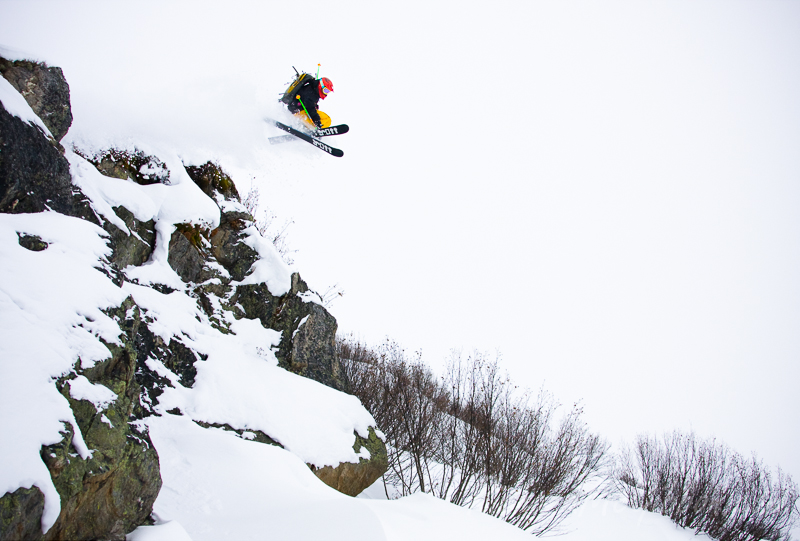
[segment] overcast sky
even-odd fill
[[[318,290],[337,282],[346,294],[331,307],[342,329],[374,343],[388,335],[438,366],[451,348],[502,353],[502,363],[522,386],[550,389],[564,404],[582,399],[590,426],[616,443],[639,432],[694,428],[702,436],[717,436],[744,454],[754,453],[800,478],[800,67],[800,1],[753,1],[343,2],[270,3],[124,2],[0,2],[0,47],[37,56],[62,67],[71,86],[75,121],[67,140],[88,146],[132,139],[179,152],[186,162],[215,158],[232,173],[244,193],[253,181],[278,218],[295,220],[288,233],[300,273]],[[274,102],[293,72],[290,66],[313,71],[319,62],[336,89],[321,107],[337,122],[349,123],[352,133],[329,140],[345,151],[344,159],[331,158],[300,142],[270,147],[265,137],[278,134],[260,119],[280,114]]]

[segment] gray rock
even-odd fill
[[[188,224],[180,224],[171,236],[168,255],[168,262],[185,283],[202,283],[213,276],[206,266],[206,258],[204,254],[207,250],[203,250],[203,242],[208,233],[199,227]]]
[[[41,526],[36,520],[32,520],[28,517],[41,517],[44,509],[44,497],[41,491],[35,486],[29,489],[21,488],[12,493],[7,493],[0,501],[0,539],[10,541],[21,541],[41,538]]]
[[[169,171],[164,163],[156,157],[148,155],[137,149],[132,151],[115,149],[110,149],[95,155],[87,154],[80,152],[81,156],[94,165],[103,174],[112,178],[129,179],[141,185],[148,185],[160,183],[169,184]]]
[[[39,129],[9,114],[0,103],[0,212],[9,213],[28,213],[41,212],[48,209],[68,215],[82,217],[100,224],[86,198],[80,192],[74,193],[68,162],[54,142],[47,139]]]
[[[292,278],[292,288],[286,295],[279,297],[273,296],[265,284],[238,285],[230,303],[243,307],[245,317],[249,319],[259,319],[264,327],[281,331],[281,341],[275,353],[281,366],[293,372],[309,378],[341,391],[346,391],[346,387],[335,348],[335,337],[338,325],[334,317],[322,306],[314,302],[307,302],[299,295],[310,291],[298,273],[293,273]]]
[[[71,457],[71,428],[65,426],[65,438],[58,444],[43,448],[42,457],[61,496],[62,514],[43,539],[124,539],[125,535],[147,520],[162,483],[157,453],[144,429],[130,422],[144,417],[139,401],[141,391],[135,374],[145,368],[138,364],[137,337],[146,327],[141,320],[138,308],[129,297],[121,306],[109,313],[118,323],[123,332],[121,345],[106,344],[112,354],[110,358],[80,373],[93,383],[104,385],[117,395],[117,399],[101,414],[90,402],[74,399],[69,395],[68,380],[60,380],[58,384],[70,405],[87,446],[94,451],[89,460]]]
[[[234,183],[230,177],[221,169],[219,165],[211,162],[198,166],[186,166],[185,169],[194,182],[210,197],[216,201],[218,193],[224,200],[232,200],[240,202],[240,197]]]
[[[18,241],[21,246],[31,251],[35,251],[36,252],[45,250],[48,246],[48,243],[44,242],[39,236],[22,234],[18,233],[19,241]]]
[[[60,141],[68,131],[73,119],[71,111],[69,86],[60,67],[48,67],[44,64],[27,61],[18,61],[12,62],[0,57],[0,72],[4,77],[24,98],[50,131],[56,141]]]
[[[126,225],[132,234],[128,234],[110,222],[103,222],[103,228],[111,235],[109,244],[112,249],[111,261],[117,268],[121,270],[129,266],[140,266],[148,260],[154,248],[156,236],[154,219],[144,222],[139,221],[129,210],[121,206],[114,208],[115,213]]]

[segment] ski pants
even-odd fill
[[[310,118],[305,111],[300,111],[294,114],[294,116],[301,120],[311,128],[316,128],[313,122]],[[326,128],[331,126],[331,118],[325,113],[321,111],[317,111],[321,120],[322,128]]]

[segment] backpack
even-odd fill
[[[303,73],[299,73],[294,81],[292,82],[279,101],[287,105],[291,104],[296,99],[296,93],[302,85],[309,81],[315,81],[316,79],[313,74]]]

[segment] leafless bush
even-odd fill
[[[262,211],[260,208],[260,194],[257,187],[253,185],[247,195],[243,204],[251,215],[254,217],[256,227],[262,236],[272,242],[278,252],[287,265],[292,265],[294,261],[291,255],[297,251],[289,248],[287,241],[287,233],[288,229],[294,222],[290,220],[285,220],[282,225],[278,225],[277,220],[277,216],[266,206]]]
[[[779,469],[774,475],[755,458],[747,460],[715,440],[699,440],[694,433],[685,434],[675,432],[659,437],[640,435],[632,449],[627,449],[622,453],[614,476],[618,490],[626,499],[629,506],[669,516],[677,524],[707,534],[721,541],[749,541],[754,540],[787,541],[798,514],[798,490],[791,478]]]
[[[345,292],[338,283],[328,287],[324,292],[318,294],[320,298],[322,304],[325,308],[329,308],[334,302],[344,295]]]
[[[422,362],[419,353],[411,360],[400,346],[390,341],[377,348],[370,348],[357,341],[339,337],[337,343],[340,359],[351,390],[371,413],[387,436],[390,468],[383,480],[403,495],[422,491],[463,506],[476,508],[536,534],[553,529],[587,497],[586,482],[599,473],[608,445],[589,432],[582,420],[582,410],[577,406],[558,421],[555,416],[557,405],[551,395],[542,391],[535,398],[526,392],[520,392],[500,370],[497,360],[491,361],[481,354],[472,355],[465,361],[459,352],[452,355],[445,375],[438,380]]]
[[[445,409],[444,396],[438,383],[429,369],[422,363],[419,354],[413,361],[407,358],[404,350],[397,343],[388,341],[377,350],[372,350],[361,344],[337,340],[339,355],[346,380],[353,391],[372,414],[390,444],[388,476],[391,484],[399,486],[404,495],[418,490],[426,492],[427,468],[427,458],[432,452],[436,426]]]

